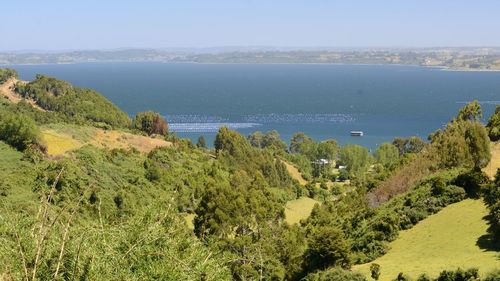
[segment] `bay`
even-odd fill
[[[246,135],[258,130],[262,131],[277,130],[284,140],[289,140],[293,133],[301,131],[318,140],[333,138],[342,144],[357,143],[373,149],[379,144],[397,137],[418,136],[424,138],[450,120],[465,103],[477,99],[482,104],[485,118],[489,117],[500,102],[500,72],[462,72],[412,66],[382,65],[283,64],[183,64],[144,62],[28,65],[9,66],[19,71],[21,79],[31,80],[39,73],[65,80],[78,86],[96,89],[132,116],[137,112],[147,110],[159,111],[170,122],[170,130],[195,141],[202,134],[211,144],[219,126],[226,125]],[[364,137],[350,137],[350,130],[360,130],[364,132]]]

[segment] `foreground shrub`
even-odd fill
[[[367,280],[362,274],[355,272],[336,267],[327,270],[314,273],[308,275],[304,280],[307,281],[365,281]]]
[[[40,133],[38,128],[33,120],[23,115],[14,114],[5,112],[0,113],[0,139],[19,150],[22,151],[32,145],[37,146],[43,151],[45,150],[40,137]]]

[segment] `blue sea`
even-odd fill
[[[22,79],[31,80],[39,73],[66,80],[78,86],[96,89],[132,116],[138,111],[151,110],[158,111],[168,119],[171,131],[176,131],[177,135],[195,140],[202,135],[211,143],[219,127],[225,125],[246,135],[256,131],[277,130],[287,142],[293,133],[301,131],[318,140],[335,139],[342,144],[354,143],[373,148],[396,137],[418,136],[425,139],[432,132],[440,128],[451,119],[462,106],[475,99],[480,101],[486,118],[492,114],[496,104],[500,104],[500,72],[462,72],[412,66],[382,65],[283,64],[188,64],[136,62],[130,63],[90,63],[59,65],[22,65],[10,66],[18,70]],[[352,129],[364,131],[364,137],[351,137],[349,133]]]

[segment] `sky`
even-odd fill
[[[424,47],[447,46],[500,46],[500,0],[323,0],[120,0],[17,0],[1,2],[0,51],[27,50],[56,50],[133,48],[157,48],[180,47],[194,48],[236,46],[315,47]]]

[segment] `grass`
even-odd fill
[[[306,197],[300,197],[300,198],[286,202],[285,211],[286,222],[291,225],[299,222],[303,219],[308,218],[315,204],[320,202],[313,199]]]
[[[187,227],[191,230],[194,230],[194,220],[196,216],[196,214],[188,213],[183,213],[182,215],[186,222]]]
[[[33,190],[33,179],[36,173],[34,165],[33,165],[27,161],[22,161],[23,154],[3,142],[0,141],[0,216],[2,212],[1,208],[6,208],[7,210],[11,210],[17,208],[27,211],[32,202],[36,202],[37,194],[32,192]]]
[[[300,172],[296,167],[285,161],[282,162],[285,164],[287,170],[293,179],[297,180],[298,181],[300,185],[306,185],[307,183],[307,181],[303,178],[301,173]]]
[[[42,128],[42,137],[47,144],[49,155],[60,155],[85,145],[90,144],[100,148],[109,148],[107,149],[121,148],[125,149],[134,148],[141,152],[146,153],[159,146],[169,146],[171,143],[161,139],[154,138],[113,130],[105,130],[92,127],[81,126],[62,124],[53,124]]]
[[[70,136],[64,134],[60,134],[54,131],[50,130],[46,130],[42,132],[42,138],[47,145],[47,150],[48,154],[53,155],[59,155],[63,154],[68,151],[81,147],[84,144],[74,139]]]
[[[492,178],[495,176],[496,172],[500,167],[500,142],[496,142],[491,144],[491,151],[492,157],[490,162],[487,167],[486,166],[483,170],[488,176]]]
[[[381,273],[380,280],[393,280],[401,271],[416,279],[422,272],[434,277],[444,270],[453,270],[459,267],[463,268],[478,267],[482,275],[500,267],[500,259],[498,249],[495,251],[487,238],[487,222],[484,218],[488,213],[487,208],[481,200],[468,199],[461,202],[450,205],[439,212],[420,222],[411,229],[401,232],[398,238],[390,244],[390,249],[387,254],[372,262],[381,265]],[[370,278],[369,264],[354,266],[353,269],[361,272]]]

